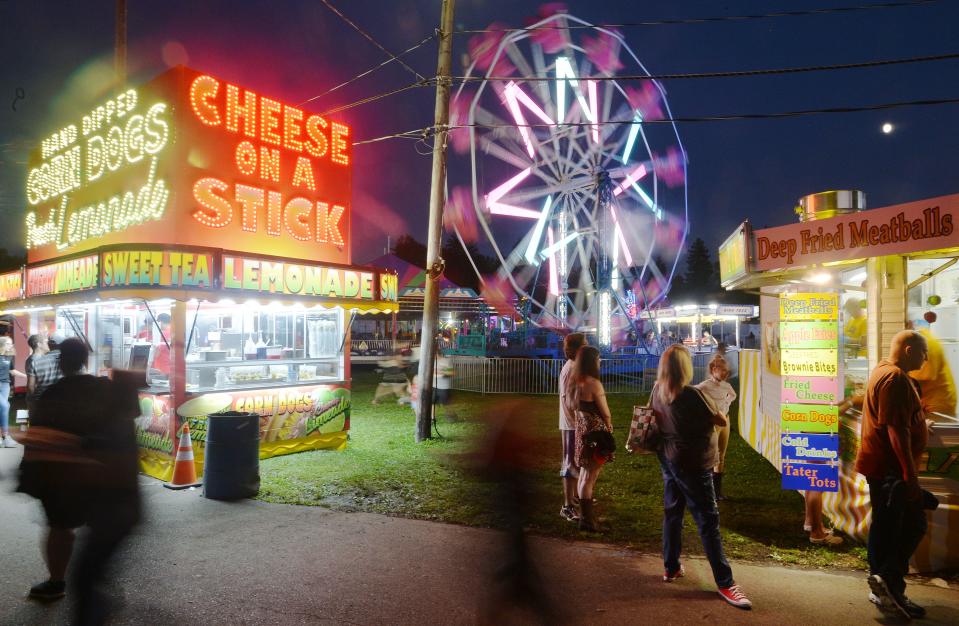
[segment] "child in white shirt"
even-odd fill
[[[727,380],[730,376],[730,369],[728,364],[722,356],[717,353],[709,363],[709,377],[696,386],[713,404],[719,412],[728,417],[729,407],[737,395]],[[730,434],[730,426],[727,420],[727,426],[718,429],[718,464],[714,467],[713,480],[715,493],[717,500],[724,500],[725,497],[722,492],[722,478],[725,468],[724,462]]]

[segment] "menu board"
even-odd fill
[[[842,400],[840,384],[839,358],[838,293],[793,293],[780,296],[781,388],[780,426],[781,434],[782,488],[787,489],[836,492],[838,488],[839,413],[837,403]]]

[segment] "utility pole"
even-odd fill
[[[117,87],[117,91],[122,91],[127,79],[127,4],[126,0],[116,0],[115,39],[115,78]]]
[[[449,117],[449,110],[453,17],[455,0],[442,0],[437,64],[434,133],[429,225],[427,248],[427,270],[423,310],[419,371],[419,408],[416,420],[416,442],[431,438],[433,407],[433,384],[437,343],[439,296],[439,281],[444,269],[444,262],[440,256],[442,233],[442,217],[445,198],[447,155],[447,128]]]

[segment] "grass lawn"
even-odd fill
[[[482,433],[481,417],[503,397],[455,392],[453,408],[463,421],[439,424],[442,437],[419,444],[414,443],[414,417],[410,407],[393,404],[370,405],[379,376],[369,371],[354,369],[351,441],[343,452],[315,451],[261,461],[262,486],[258,498],[271,502],[323,506],[346,511],[362,511],[475,526],[496,527],[502,523],[487,504],[493,491],[491,484],[468,470],[463,462]],[[557,514],[562,503],[562,488],[558,473],[561,447],[557,429],[559,400],[554,396],[535,396],[528,399],[538,408],[530,416],[539,439],[534,452],[536,513],[528,522],[532,533],[571,539],[600,540],[658,554],[661,548],[662,483],[656,458],[617,452],[616,460],[606,465],[597,485],[598,513],[612,529],[602,535],[583,534]],[[781,490],[778,472],[733,431],[727,456],[725,490],[729,499],[720,503],[722,528],[727,555],[734,558],[812,566],[865,568],[865,548],[847,545],[839,551],[812,546],[802,529],[803,503],[799,493]],[[618,444],[628,429],[632,408],[641,398],[611,394],[610,402]],[[683,548],[690,553],[703,553],[691,518],[687,515]]]

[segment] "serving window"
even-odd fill
[[[189,304],[185,337],[187,391],[206,391],[249,387],[276,386],[307,382],[342,381],[344,374],[344,333],[342,309],[287,307],[276,305],[207,303]]]
[[[182,330],[176,328],[172,299],[153,300],[106,301],[59,306],[48,311],[36,312],[32,327],[68,337],[81,337],[91,348],[88,372],[107,376],[113,368],[145,371],[151,394],[168,392],[175,367],[177,337],[182,341],[185,360],[186,392],[196,392],[342,381],[344,377],[344,314],[342,308],[327,309],[316,307],[197,302],[187,303],[186,325]]]
[[[914,328],[926,336],[929,350],[927,364],[913,376],[918,379],[925,400],[930,403],[931,415],[936,420],[956,416],[956,376],[959,371],[959,256],[936,258],[915,258],[907,260],[907,278],[909,286],[907,294],[907,319]]]

